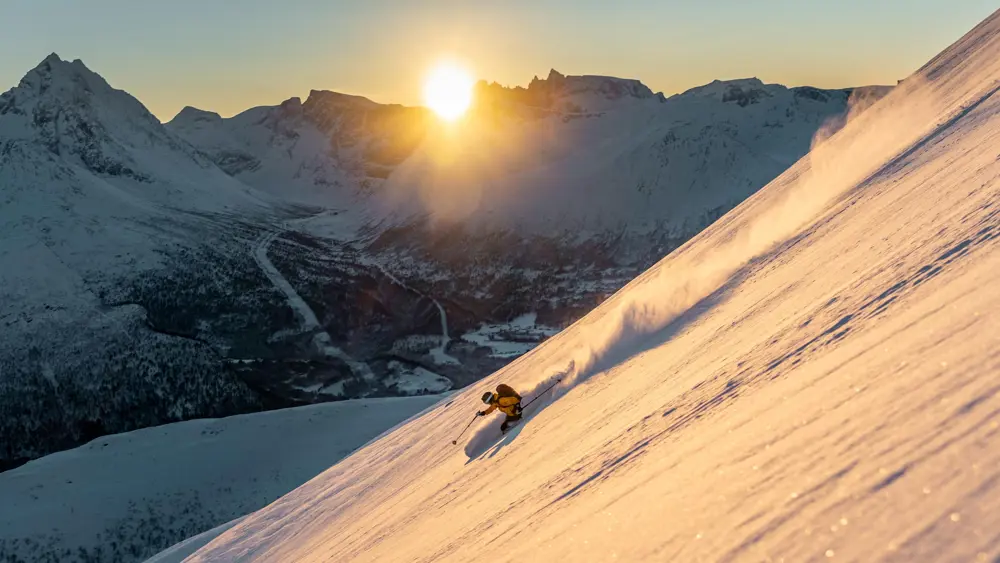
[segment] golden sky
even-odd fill
[[[136,95],[159,119],[168,120],[187,104],[229,116],[256,105],[273,105],[293,96],[306,97],[311,89],[327,89],[366,96],[380,102],[420,104],[423,77],[442,57],[462,61],[475,77],[520,86],[554,68],[565,74],[600,74],[639,79],[655,90],[669,95],[710,81],[755,76],[767,82],[824,87],[842,87],[879,83],[893,85],[994,11],[993,0],[837,0],[624,0],[617,2],[582,0],[483,2],[384,0],[352,1],[311,0],[212,2],[189,0],[156,3],[125,0],[12,0],[0,22],[0,37],[4,37],[4,56],[0,58],[0,89],[6,90],[52,51],[67,59],[79,58],[115,86]]]

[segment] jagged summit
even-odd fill
[[[11,159],[7,165],[20,168],[30,174],[41,173],[53,166],[75,168],[79,172],[91,173],[106,178],[124,178],[144,183],[161,183],[188,188],[190,179],[199,177],[198,186],[215,180],[240,193],[234,200],[244,200],[246,187],[226,178],[217,167],[196,150],[167,131],[159,120],[137,99],[124,90],[116,89],[79,59],[66,61],[53,52],[25,75],[17,86],[0,95],[0,149],[10,155],[15,146],[20,157]],[[180,112],[183,119],[219,119],[219,115],[192,108]]]
[[[529,106],[546,108],[573,113],[592,111],[601,111],[621,106],[621,102],[640,100],[656,99],[662,102],[665,98],[662,93],[655,93],[639,80],[609,76],[591,75],[572,76],[563,74],[552,68],[546,78],[533,77],[526,88],[519,86],[511,88],[495,83],[480,82],[477,86],[480,95],[487,99],[518,103]]]
[[[647,86],[637,79],[629,79],[598,75],[566,76],[552,68],[547,78],[543,81],[535,77],[529,85],[529,91],[532,87],[546,89],[564,96],[589,93],[598,95],[610,100],[622,98],[630,98],[645,99],[657,96]]]
[[[0,96],[0,137],[8,143],[24,143],[43,146],[49,153],[76,161],[92,172],[147,181],[154,175],[136,160],[153,159],[151,149],[155,151],[196,162],[201,168],[208,165],[165,131],[158,119],[149,112],[143,104],[126,92],[113,88],[103,77],[92,71],[81,60],[65,61],[53,52],[23,77],[18,86]]]
[[[661,102],[666,101],[662,93],[655,93],[639,80],[596,75],[565,75],[552,68],[544,80],[534,76],[526,88],[520,86],[508,87],[492,82],[480,81],[477,85],[477,98],[488,105],[496,103],[505,104],[516,104],[571,113],[581,113],[591,111],[602,111],[622,106],[625,102],[655,99]]]
[[[159,122],[140,102],[125,91],[113,88],[103,77],[92,71],[81,60],[65,61],[53,52],[22,78],[18,85],[0,96],[0,114],[8,117],[2,123],[10,126],[12,115],[26,116],[31,113],[33,125],[41,126],[57,116],[85,113],[88,118],[98,121],[123,118],[147,126],[159,126]]]
[[[55,52],[45,58],[22,78],[17,87],[13,88],[1,96],[5,100],[0,107],[0,114],[9,113],[17,113],[18,108],[37,98],[59,99],[65,103],[76,105],[115,105],[115,110],[129,112],[146,119],[157,121],[140,102],[125,92],[114,88],[102,77],[88,68],[79,58],[71,62],[61,59]]]
[[[25,78],[27,78],[34,73],[53,73],[62,74],[67,76],[74,75],[89,79],[97,80],[100,82],[107,84],[98,74],[90,70],[81,59],[74,59],[71,61],[62,59],[57,53],[53,52],[44,58],[35,68],[28,72]]]

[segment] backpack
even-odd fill
[[[512,388],[505,384],[499,384],[496,389],[499,398],[511,397],[515,398],[519,401],[523,398]]]

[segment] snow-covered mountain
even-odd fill
[[[717,82],[667,99],[635,80],[593,76],[565,76],[553,70],[545,80],[536,78],[525,88],[478,83],[475,108],[459,127],[444,126],[424,109],[378,104],[361,97],[313,90],[304,104],[295,97],[278,106],[254,108],[229,119],[188,106],[167,124],[167,128],[203,151],[229,173],[262,190],[322,207],[343,206],[376,195],[374,219],[388,214],[405,216],[429,214],[437,220],[487,226],[491,229],[530,229],[538,234],[597,232],[629,226],[642,232],[664,224],[672,234],[694,232],[776,176],[807,151],[817,130],[833,117],[843,115],[853,90],[825,90],[765,85],[757,79]],[[863,89],[864,96],[882,96],[886,89]]]
[[[836,127],[851,102],[867,103],[885,94],[887,88],[824,90],[766,85],[756,79],[718,82],[666,99],[637,82],[603,77],[565,77],[553,70],[546,80],[534,79],[527,89],[479,84],[475,109],[459,127],[434,127],[412,156],[398,166],[376,192],[378,209],[398,219],[392,226],[421,233],[414,238],[422,244],[440,244],[434,234],[457,227],[480,237],[502,232],[560,238],[566,244],[586,239],[618,242],[615,253],[625,263],[649,249],[657,258],[670,249],[666,240],[685,240],[776,176],[808,151],[819,129]]]
[[[298,98],[291,98],[278,106],[253,108],[229,119],[223,119],[217,114],[187,107],[166,125],[167,129],[199,148],[222,168],[238,179],[284,200],[328,207],[341,207],[352,204],[366,186],[386,176],[392,168],[406,158],[422,140],[432,118],[429,109],[378,104],[365,98],[326,91],[312,91],[304,103]]]
[[[0,138],[3,142],[4,178],[10,198],[20,196],[13,204],[28,196],[13,189],[26,182],[32,172],[46,179],[82,180],[88,174],[98,176],[106,185],[104,190],[73,194],[79,199],[99,198],[149,211],[151,203],[176,207],[209,210],[240,209],[264,205],[259,196],[245,185],[234,181],[188,145],[167,132],[157,119],[137,100],[125,92],[114,89],[102,78],[91,71],[80,61],[66,62],[53,53],[23,77],[19,85],[0,96]],[[52,190],[50,180],[34,191]]]
[[[723,210],[727,210],[778,175],[808,151],[818,129],[846,111],[853,90],[828,91],[763,84],[757,79],[719,82],[666,99],[653,95],[641,83],[593,77],[565,77],[553,71],[547,81],[536,80],[526,89],[508,89],[494,85],[480,87],[476,110],[461,127],[434,130],[417,151],[391,174],[381,191],[384,207],[396,213],[428,214],[434,222],[461,223],[476,230],[508,230],[547,235],[573,233],[576,237],[622,231],[690,236]],[[515,111],[519,106],[544,110],[531,114]],[[863,89],[862,94],[875,97],[885,90]],[[603,92],[629,93],[604,97]]]
[[[370,440],[442,399],[439,395],[337,402],[219,419],[189,421],[100,438],[78,448],[54,454],[0,474],[0,561],[103,561],[142,560],[194,534],[217,527],[260,508],[302,484]]]
[[[303,486],[238,523],[187,561],[469,561],[486,557],[503,561],[737,561],[764,560],[991,561],[999,557],[1000,405],[996,376],[1000,371],[1000,293],[995,282],[1000,263],[1000,20],[999,11],[820,144],[779,177],[565,331],[470,389],[362,449]],[[479,422],[457,447],[451,444],[479,404],[479,394],[503,381],[531,399],[555,382],[556,386],[526,410],[526,420],[502,438],[497,417]]]
[[[202,302],[187,307],[205,307],[204,300],[215,300],[208,310],[225,310],[228,300],[251,301],[253,297],[231,295],[231,274],[241,260],[229,254],[246,245],[254,229],[240,223],[273,214],[272,204],[262,195],[231,177],[189,145],[171,134],[135,99],[110,85],[79,61],[67,62],[52,54],[26,75],[18,86],[0,95],[0,387],[0,466],[68,446],[97,435],[188,417],[227,414],[260,407],[244,384],[223,370],[220,359],[203,343],[177,325],[184,293],[203,295]],[[197,288],[194,279],[212,279]]]
[[[479,82],[476,86],[476,98],[480,106],[499,104],[510,110],[521,110],[522,115],[531,115],[526,109],[543,110],[534,114],[543,116],[545,112],[556,112],[566,114],[579,114],[594,113],[607,109],[614,109],[624,102],[655,99],[660,102],[666,101],[662,93],[656,93],[637,80],[603,76],[566,76],[552,69],[546,79],[533,78],[527,88],[516,86],[511,88],[495,83]]]

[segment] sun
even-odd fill
[[[453,63],[441,63],[430,72],[425,81],[423,91],[424,103],[442,118],[448,121],[456,120],[464,114],[471,104],[473,96],[474,81],[470,74],[463,68]]]

